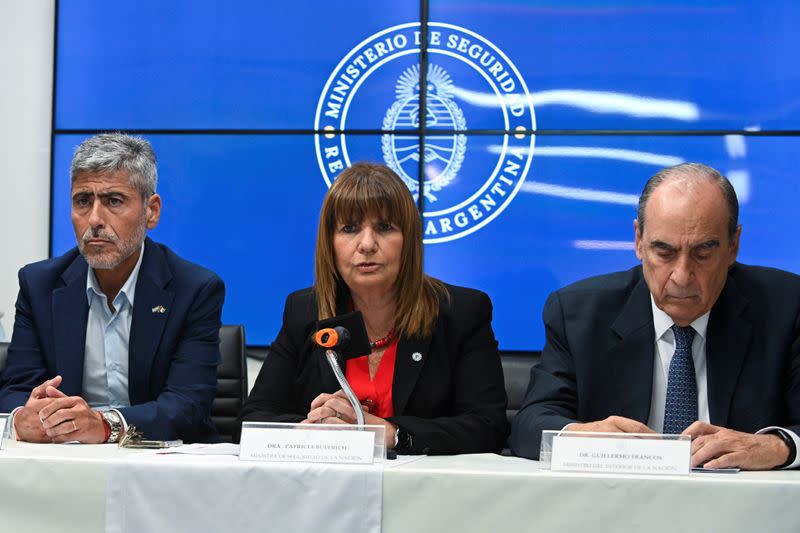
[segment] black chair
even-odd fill
[[[525,397],[529,382],[531,368],[538,363],[540,356],[539,352],[533,353],[501,353],[501,360],[504,376],[505,387],[508,399],[508,403],[506,412],[509,425],[516,414],[521,407]]]
[[[508,353],[501,352],[501,363],[503,370],[505,387],[507,395],[508,401],[506,412],[507,419],[510,424],[521,407],[525,397],[530,377],[530,371],[533,366],[539,362],[541,352],[525,353],[514,352]],[[501,454],[505,456],[512,456],[510,448],[505,448]]]
[[[8,349],[9,343],[4,342],[0,342],[0,375],[2,375],[2,372],[5,367],[7,357],[8,353]]]
[[[248,390],[247,365],[244,328],[240,325],[223,325],[220,329],[220,346],[221,360],[217,372],[217,383],[218,389],[212,405],[212,420],[216,426],[223,442],[231,442],[236,420],[247,396]]]

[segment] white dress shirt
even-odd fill
[[[651,301],[655,333],[655,356],[650,411],[647,426],[659,433],[663,433],[664,414],[666,398],[669,369],[675,350],[675,336],[671,328],[674,324],[673,320],[663,311],[657,307],[651,295]],[[708,406],[706,356],[706,337],[710,311],[695,320],[689,325],[696,331],[692,344],[692,356],[694,363],[698,397],[698,420],[705,422],[710,422],[710,416]]]
[[[666,313],[657,307],[651,293],[651,302],[655,332],[654,365],[650,412],[647,426],[659,433],[663,432],[664,415],[669,367],[676,348],[674,334],[671,329],[674,322]],[[696,319],[690,325],[696,332],[692,344],[692,356],[694,363],[698,397],[698,420],[710,423],[708,399],[706,352],[707,331],[710,312]],[[796,449],[800,451],[800,438],[793,432],[777,426],[771,426],[758,430],[757,434],[779,429],[790,435],[794,442]],[[793,468],[800,465],[800,453],[797,453],[794,462],[785,468]]]

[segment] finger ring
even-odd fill
[[[44,424],[44,419],[40,416],[39,415],[39,419],[42,424]]]
[[[374,400],[370,399],[366,399],[364,402],[363,406],[364,410],[368,413],[372,413],[372,411],[376,406],[376,404]]]
[[[323,417],[318,420],[318,423],[324,423],[327,417]]]
[[[78,429],[77,425],[76,424],[75,420],[72,420],[73,427],[73,431],[77,431]]]
[[[341,414],[337,411],[334,411],[335,415],[336,418],[341,420],[342,418]]]

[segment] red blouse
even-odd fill
[[[392,388],[397,346],[397,338],[386,348],[373,379],[370,379],[369,364],[369,355],[348,360],[346,364],[346,378],[361,403],[369,403],[373,405],[370,413],[381,418],[387,418],[394,415],[392,395]]]

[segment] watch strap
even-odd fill
[[[767,433],[776,435],[781,438],[789,449],[789,453],[785,462],[778,466],[774,469],[781,469],[786,467],[790,465],[794,462],[796,458],[797,452],[796,444],[792,438],[787,432],[780,429],[773,429]]]
[[[409,452],[413,446],[413,436],[406,430],[398,426],[395,436],[395,447],[394,449],[398,452]]]
[[[102,413],[103,421],[107,423],[110,430],[106,439],[106,443],[113,443],[118,442],[123,426],[121,418],[115,411],[106,411]]]

